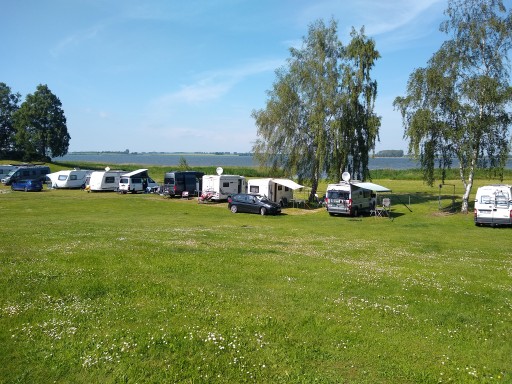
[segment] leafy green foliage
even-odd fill
[[[19,108],[18,103],[19,103],[20,95],[11,93],[11,89],[4,83],[0,83],[0,158],[7,158],[12,157],[15,149],[15,130],[13,122],[13,113]]]
[[[264,109],[252,112],[258,128],[258,138],[253,148],[255,156],[263,166],[269,166],[270,170],[285,169],[288,176],[298,175],[299,181],[312,185],[311,196],[316,192],[320,177],[324,173],[339,180],[343,171],[347,170],[362,180],[368,177],[368,157],[377,139],[380,120],[373,111],[377,88],[377,84],[369,75],[379,55],[372,39],[365,37],[363,28],[359,33],[353,30],[351,42],[345,47],[338,39],[336,22],[332,21],[327,27],[321,20],[311,25],[300,49],[291,48],[287,66],[276,71],[276,79]]]
[[[468,199],[474,180],[474,173],[477,167],[487,167],[501,174],[510,149],[510,131],[511,117],[509,109],[512,102],[512,88],[510,84],[508,65],[509,61],[508,53],[512,45],[512,12],[506,10],[501,0],[450,0],[446,12],[449,19],[441,25],[441,30],[452,35],[432,57],[426,68],[417,69],[410,75],[406,97],[396,97],[394,104],[402,113],[406,136],[409,140],[409,151],[420,158],[425,180],[433,186],[435,163],[444,170],[450,167],[452,158],[456,157],[460,163],[459,170],[460,178],[465,188],[462,207],[463,213],[468,211]]]
[[[16,144],[18,149],[24,153],[24,160],[42,160],[46,161],[51,158],[61,156],[66,154],[68,150],[70,137],[67,130],[66,121],[61,102],[49,89],[46,85],[39,85],[35,93],[27,95],[26,100],[22,103],[20,108],[14,113],[14,123],[16,130]]]

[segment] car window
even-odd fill
[[[491,196],[487,195],[482,195],[481,198],[481,203],[486,204],[491,204],[492,202]]]
[[[503,194],[497,194],[496,197],[496,205],[502,207],[508,207],[508,196],[507,196]]]

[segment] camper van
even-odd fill
[[[183,192],[187,192],[189,196],[197,196],[201,190],[201,181],[204,174],[203,172],[189,171],[172,171],[170,172],[166,172],[164,176],[164,183],[162,186],[162,194],[169,197],[182,196]]]
[[[138,169],[138,170],[122,175],[119,184],[118,192],[124,193],[131,192],[129,193],[148,192],[154,192],[158,189],[159,185],[148,175],[148,169]]]
[[[485,186],[479,187],[476,194],[474,209],[474,220],[476,226],[485,224],[493,226],[504,225],[512,225],[512,185],[489,185]]]
[[[28,180],[38,180],[45,183],[47,173],[48,174],[51,172],[49,166],[37,165],[21,165],[16,168],[10,171],[1,181],[4,185],[11,185],[13,181]]]
[[[293,192],[297,189],[303,188],[304,186],[298,184],[291,180],[287,179],[262,178],[260,179],[249,179],[247,183],[249,193],[254,194],[258,194],[266,196],[271,201],[277,203],[282,207],[286,207],[291,200],[293,200]]]
[[[66,188],[70,189],[79,188],[85,188],[88,176],[89,177],[92,172],[91,170],[72,169],[74,170],[63,170],[46,175],[49,182],[50,188]]]
[[[1,164],[0,167],[0,180],[4,179],[10,172],[18,168],[19,168],[19,166],[7,164]]]
[[[210,200],[217,201],[227,200],[230,195],[247,192],[247,186],[245,177],[237,175],[227,175],[219,174],[217,175],[205,175],[202,180],[203,194],[206,193],[211,194]]]
[[[122,170],[111,170],[107,167],[104,171],[95,171],[90,174],[89,184],[86,188],[87,191],[117,191],[119,187],[119,183],[121,176],[127,173],[126,171]]]
[[[355,216],[365,213],[369,213],[376,208],[376,192],[389,192],[392,190],[374,183],[347,180],[336,184],[329,184],[327,188],[325,202],[327,211],[331,216],[337,214]]]

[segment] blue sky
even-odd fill
[[[444,17],[447,0],[185,0],[20,0],[2,2],[0,32],[3,38],[0,65],[0,80],[24,97],[35,90],[38,84],[46,84],[62,103],[71,137],[69,151],[102,150],[129,150],[133,152],[165,151],[246,152],[251,150],[257,130],[250,112],[263,108],[275,78],[275,70],[286,63],[290,46],[299,47],[311,23],[318,19],[337,20],[340,40],[347,45],[351,28],[365,27],[366,34],[374,39],[381,56],[372,74],[378,85],[377,114],[383,118],[377,149],[407,149],[400,114],[392,106],[393,98],[405,95],[407,79],[414,69],[425,66],[428,60],[447,37],[438,30]]]

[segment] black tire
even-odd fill
[[[260,210],[260,214],[263,216],[267,214],[267,209],[265,207],[261,207]]]
[[[230,209],[232,213],[237,213],[238,209],[236,205],[232,205]]]
[[[359,211],[358,213],[358,209],[357,207],[353,209],[353,211],[352,216],[354,217],[358,217]]]

